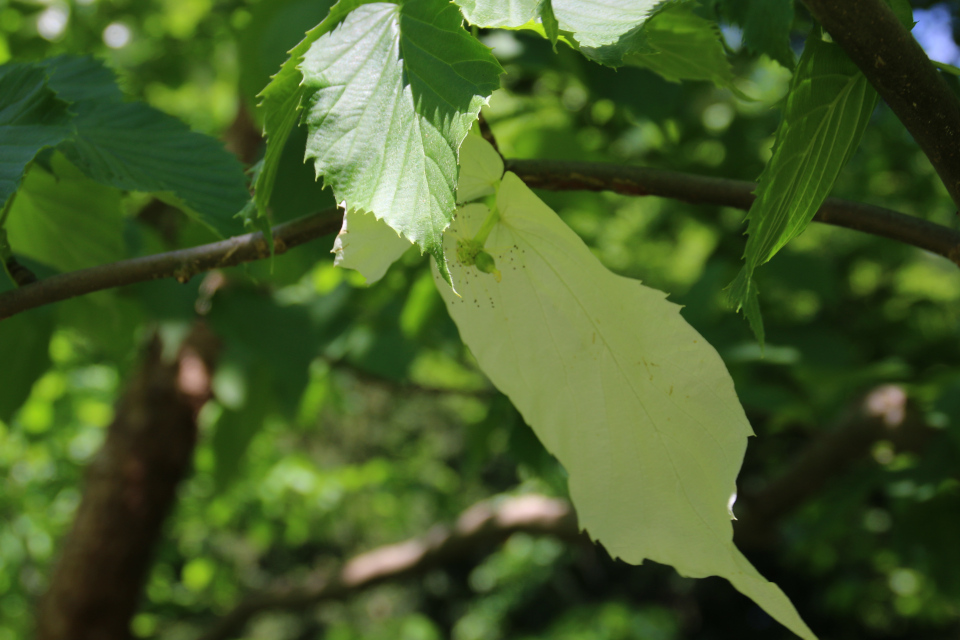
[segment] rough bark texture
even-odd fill
[[[954,202],[960,207],[960,103],[931,63],[924,51],[883,0],[803,0],[813,15],[860,69],[912,135],[939,174]]]
[[[210,364],[216,349],[211,335],[198,325],[182,346],[174,362],[164,362],[160,340],[155,337],[149,345],[143,361],[118,404],[104,444],[88,468],[82,500],[37,615],[37,639],[41,640],[122,640],[130,637],[129,625],[137,607],[163,522],[174,504],[177,486],[189,469],[195,445],[197,412],[208,397]]]

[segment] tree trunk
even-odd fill
[[[37,639],[42,640],[124,640],[130,637],[130,623],[139,602],[156,543],[175,500],[177,486],[188,472],[196,441],[196,413],[209,396],[209,375],[216,340],[199,324],[183,344],[173,362],[164,362],[160,338],[152,338],[143,360],[119,402],[105,442],[88,468],[83,498],[37,614]]]

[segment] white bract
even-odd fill
[[[469,135],[461,149],[460,202],[496,192],[495,224],[485,203],[462,205],[443,241],[456,293],[433,270],[438,288],[464,340],[491,381],[511,399],[546,447],[568,471],[570,492],[582,527],[614,556],[638,565],[647,559],[674,566],[684,577],[722,576],[801,638],[816,639],[779,587],[763,578],[734,545],[730,511],[748,437],[753,433],[736,395],[732,380],[718,354],[680,315],[680,307],[666,300],[666,294],[608,271],[571,229],[513,173],[502,175],[502,160],[484,140]],[[350,263],[359,270],[381,268],[375,250]],[[483,226],[490,230],[482,245],[488,257],[480,261],[474,241]],[[376,230],[366,229],[364,239],[377,237]],[[351,242],[362,242],[351,226]]]
[[[331,252],[335,254],[334,265],[359,271],[365,278],[368,284],[372,284],[382,278],[390,266],[412,246],[411,242],[392,229],[385,221],[376,219],[374,215],[360,210],[345,212],[341,231],[336,238]]]
[[[751,429],[719,354],[680,316],[680,307],[666,300],[666,294],[609,272],[570,228],[512,173],[505,173],[495,201],[500,216],[485,242],[498,273],[484,273],[460,259],[458,240],[473,238],[489,216],[488,206],[474,203],[461,208],[445,238],[445,250],[458,297],[438,279],[438,287],[462,337],[496,387],[507,394],[547,448],[568,470],[570,491],[582,526],[614,556],[638,565],[646,558],[673,566],[688,577],[723,576],[801,638],[814,638],[782,591],[759,574],[733,544],[729,506]]]

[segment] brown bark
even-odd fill
[[[130,637],[129,623],[136,610],[164,520],[174,505],[177,486],[188,471],[196,442],[196,413],[209,396],[209,374],[216,346],[212,336],[199,324],[185,341],[173,362],[163,361],[161,341],[155,337],[148,346],[142,362],[118,404],[104,444],[88,468],[83,497],[38,612],[36,637],[40,640],[124,640]]]
[[[954,202],[960,207],[960,103],[929,60],[928,56],[883,0],[803,0],[808,9],[859,68],[912,135],[941,178]]]

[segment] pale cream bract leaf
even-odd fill
[[[481,137],[474,135],[468,135],[464,140],[461,147],[459,160],[460,170],[460,177],[457,193],[457,203],[469,202],[481,197],[493,194],[503,174],[504,167],[502,159],[495,149]]]
[[[332,253],[336,253],[334,264],[343,268],[354,269],[363,275],[369,285],[382,278],[390,266],[404,254],[412,246],[411,242],[392,229],[385,221],[376,219],[374,215],[360,210],[353,210],[345,213],[342,228],[335,241]]]
[[[445,250],[458,297],[437,279],[438,287],[463,339],[495,386],[508,395],[541,440],[568,470],[570,491],[582,526],[614,556],[636,564],[648,559],[674,566],[681,574],[689,577],[723,576],[801,638],[814,638],[782,591],[759,574],[733,545],[729,506],[751,428],[738,401],[731,379],[716,351],[680,316],[680,307],[667,301],[665,294],[607,271],[573,231],[510,171],[503,178],[497,197],[499,217],[484,246],[496,263],[497,273],[484,273],[458,259],[457,241],[473,238],[489,214],[484,204],[462,206],[445,238]]]

